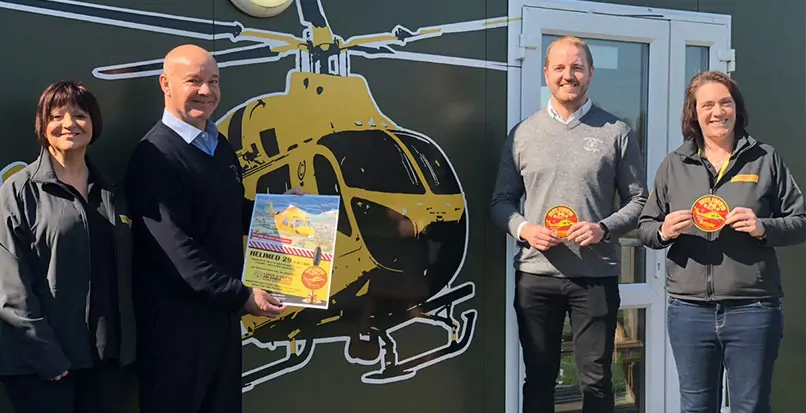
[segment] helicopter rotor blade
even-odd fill
[[[319,0],[298,0],[299,4],[299,14],[302,21],[309,24],[315,28],[324,28],[329,26]]]
[[[349,49],[358,46],[364,46],[377,47],[389,45],[405,46],[409,42],[436,37],[446,34],[484,30],[507,26],[510,21],[518,20],[520,18],[514,18],[501,17],[497,18],[485,19],[472,21],[425,27],[412,31],[400,25],[395,26],[391,32],[356,36],[347,39],[341,47]]]
[[[321,4],[321,0],[298,0],[298,10],[300,21],[304,25],[309,25],[311,41],[314,46],[320,46],[333,43],[334,39],[333,33],[330,27]]]
[[[289,34],[264,30],[245,28],[238,37],[236,41],[251,41],[263,43],[268,45],[275,46],[275,51],[282,52],[284,48],[294,48],[294,49],[305,46],[305,40]]]
[[[246,29],[238,21],[226,22],[172,15],[70,0],[0,0],[0,8],[56,17],[153,32],[176,35],[203,40],[211,40],[228,39],[234,42],[246,40],[266,42],[270,40],[281,41],[289,46],[303,41],[295,36],[258,30]]]
[[[285,57],[293,54],[297,50],[293,48],[280,52],[272,49],[268,46],[261,44],[211,52],[220,68],[278,61]],[[145,61],[128,63],[95,68],[92,72],[96,78],[107,80],[138,78],[155,76],[162,73],[163,58]]]
[[[394,59],[461,66],[505,71],[511,66],[503,62],[489,61],[483,60],[431,54],[398,51],[388,47],[376,48],[367,48],[359,46],[351,49],[349,53],[355,55],[370,59]]]
[[[216,22],[212,20],[183,17],[83,2],[68,0],[8,0],[0,2],[0,8],[71,19],[155,32],[179,35],[205,40],[209,40],[236,37],[242,30],[241,25],[235,22]]]

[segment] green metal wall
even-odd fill
[[[473,282],[476,295],[459,305],[456,314],[469,308],[479,312],[472,342],[465,353],[421,370],[410,379],[384,384],[362,384],[361,375],[377,368],[347,362],[344,343],[320,344],[310,362],[299,370],[280,375],[245,394],[246,411],[262,411],[267,404],[276,410],[327,408],[332,411],[364,410],[377,403],[387,412],[407,412],[414,408],[421,412],[502,412],[504,404],[504,343],[505,251],[503,234],[489,221],[487,205],[492,188],[499,149],[506,131],[506,72],[494,70],[394,59],[352,58],[352,72],[363,75],[380,110],[396,123],[429,136],[448,156],[464,189],[469,220],[467,255],[455,283]],[[15,46],[4,48],[6,83],[0,103],[0,118],[6,136],[0,140],[0,167],[14,161],[31,161],[38,151],[32,133],[36,98],[47,83],[67,77],[85,82],[101,99],[107,124],[105,137],[90,153],[114,179],[120,179],[131,147],[161,114],[161,97],[155,77],[108,81],[91,76],[94,67],[160,58],[167,49],[193,39],[46,16],[0,8],[0,36],[15,40]],[[735,77],[740,82],[750,109],[750,128],[755,136],[778,147],[800,181],[806,183],[806,167],[797,163],[805,149],[798,120],[806,113],[806,86],[802,70],[806,59],[806,4],[799,0],[768,0],[763,2],[712,0],[622,0],[615,3],[731,14],[733,18],[733,42],[738,61]],[[398,23],[407,29],[507,16],[507,0],[467,0],[448,2],[375,0],[321,0],[332,29],[344,38],[360,34],[388,32]],[[804,246],[782,250],[786,304],[786,329],[783,350],[776,372],[773,410],[786,412],[804,404],[806,329],[799,319],[806,311],[806,282],[798,269],[803,268]],[[96,3],[192,17],[241,22],[245,26],[300,35],[302,27],[295,9],[269,19],[249,18],[230,5],[228,0],[169,0],[144,2],[133,0],[91,0]],[[286,73],[295,65],[293,59],[222,69],[224,96],[217,116],[253,97],[285,90]],[[451,34],[398,47],[402,51],[506,62],[506,27],[480,31]],[[441,344],[444,334],[414,325],[402,341],[412,347],[400,350],[402,358],[426,351],[418,342]],[[195,42],[213,50],[234,46],[225,41]],[[0,412],[12,412],[0,393]],[[301,106],[298,116],[326,116],[311,113]],[[122,402],[133,412],[137,410],[134,399]]]

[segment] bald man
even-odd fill
[[[592,102],[586,94],[594,73],[593,58],[587,43],[577,37],[563,37],[549,45],[544,66],[544,77],[552,95],[547,107],[531,115],[514,128],[505,141],[492,200],[492,216],[497,225],[518,241],[519,247],[514,262],[516,273],[515,306],[526,374],[523,386],[522,411],[526,413],[554,413],[554,389],[561,364],[564,323],[568,314],[582,397],[582,413],[612,413],[614,409],[611,365],[620,299],[619,284],[621,250],[618,238],[637,227],[637,221],[647,197],[643,161],[634,132],[628,125]],[[521,211],[521,197],[527,197]]]
[[[240,281],[243,259],[243,236],[248,230],[253,203],[245,199],[240,165],[232,147],[210,119],[220,100],[219,73],[216,61],[207,51],[195,45],[182,45],[166,54],[159,83],[164,95],[164,115],[138,143],[131,157],[126,179],[126,188],[131,204],[135,250],[134,287],[139,336],[140,408],[141,413],[179,412],[188,413],[236,413],[241,411],[241,359],[240,316],[245,313],[273,318],[284,310],[284,306],[266,292],[246,287]]]

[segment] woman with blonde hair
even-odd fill
[[[783,332],[781,275],[775,247],[798,244],[806,240],[806,213],[803,196],[780,154],[770,145],[756,140],[747,133],[748,117],[743,97],[736,83],[723,72],[709,71],[696,75],[687,87],[683,111],[682,130],[685,142],[666,157],[659,167],[654,186],[639,221],[639,235],[644,244],[653,249],[668,248],[666,262],[669,299],[667,315],[669,338],[678,371],[681,396],[681,413],[718,412],[720,378],[723,367],[728,373],[731,413],[769,413],[772,375]]]

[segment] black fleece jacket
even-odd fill
[[[215,156],[211,157],[186,141],[160,121],[145,136],[138,144],[133,153],[126,178],[126,188],[134,220],[136,296],[141,308],[148,306],[159,306],[160,302],[200,306],[233,315],[240,315],[251,291],[240,282],[243,262],[243,241],[253,204],[244,199],[241,169],[235,153],[227,140],[220,133]]]
[[[656,175],[654,187],[639,219],[639,235],[644,244],[655,249],[670,247],[667,253],[667,289],[672,297],[698,301],[776,298],[783,296],[778,262],[775,247],[794,245],[806,241],[806,207],[802,193],[782,159],[772,146],[761,143],[749,136],[743,136],[738,139],[723,176],[719,180],[711,167],[700,157],[697,144],[692,140],[688,140],[664,159]],[[765,237],[758,239],[744,232],[737,232],[727,225],[717,232],[704,232],[692,226],[675,240],[665,242],[660,239],[659,230],[667,214],[674,211],[691,209],[694,202],[701,196],[709,194],[717,195],[726,201],[730,209],[741,207],[752,209],[766,229]]]

